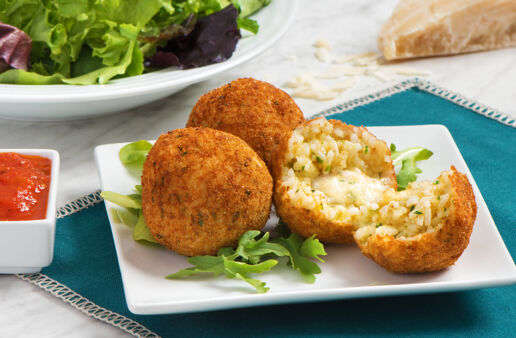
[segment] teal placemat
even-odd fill
[[[238,336],[367,336],[374,335],[420,337],[425,336],[445,336],[510,337],[516,332],[516,286],[460,292],[426,295],[346,300],[327,302],[284,305],[188,314],[142,316],[130,313],[127,308],[111,232],[104,205],[97,192],[59,210],[56,231],[54,262],[39,274],[18,275],[19,277],[38,285],[89,315],[109,323],[137,336]],[[436,87],[426,82],[415,81],[403,83],[380,93],[355,100],[321,113],[352,124],[371,126],[429,124],[443,124],[448,127],[475,179],[511,255],[516,251],[515,227],[516,223],[516,136],[515,121],[497,112]],[[495,116],[499,122],[485,116]]]

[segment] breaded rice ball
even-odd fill
[[[269,216],[272,192],[272,179],[264,162],[243,140],[231,134],[207,128],[185,128],[172,131],[160,136],[150,151],[144,164],[142,179],[142,204],[143,214],[150,231],[157,241],[168,248],[186,256],[207,255],[215,255],[220,248],[236,245],[240,236],[249,230],[261,230]]]
[[[337,121],[329,121],[321,118],[309,122],[296,130],[283,148],[283,153],[277,152],[278,160],[274,165],[277,179],[274,194],[275,205],[279,215],[292,230],[306,237],[314,234],[323,241],[341,243],[352,237],[363,253],[388,270],[400,273],[411,273],[441,270],[453,264],[467,247],[476,215],[477,208],[472,188],[466,176],[456,171],[454,167],[444,172],[434,181],[413,182],[403,191],[396,191],[395,175],[390,158],[390,153],[384,142],[377,139],[363,128],[353,127]]]
[[[397,188],[396,174],[392,164],[390,150],[385,143],[368,132],[366,128],[347,125],[341,121],[319,118],[307,122],[295,130],[290,138],[280,146],[273,161],[272,169],[275,182],[274,200],[277,213],[290,229],[304,237],[308,237],[315,234],[318,239],[327,243],[342,243],[353,242],[353,233],[359,218],[370,209],[378,208],[379,199],[384,190]],[[357,203],[363,204],[359,209]]]
[[[441,270],[453,265],[467,247],[476,217],[477,208],[472,188],[466,176],[458,172],[452,165],[451,170],[442,172],[435,182],[425,181],[411,183],[406,190],[399,192],[388,191],[385,200],[378,213],[370,225],[362,226],[355,234],[355,239],[364,255],[370,258],[389,271],[400,273],[428,272]]]
[[[282,140],[289,137],[293,129],[304,121],[303,113],[288,94],[268,83],[250,78],[241,78],[205,94],[200,98],[193,108],[187,123],[186,127],[207,127],[228,132],[241,138],[251,146],[268,165],[275,149]]]

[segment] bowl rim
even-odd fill
[[[51,149],[25,148],[0,148],[0,153],[12,152],[27,155],[34,155],[44,157],[50,159],[52,163],[51,167],[50,184],[45,218],[33,220],[0,221],[0,226],[14,225],[19,226],[28,226],[40,223],[46,223],[55,224],[56,212],[57,193],[60,164],[60,156],[57,150]]]

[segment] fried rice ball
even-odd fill
[[[142,206],[144,217],[151,233],[159,243],[185,256],[208,255],[215,255],[220,248],[236,245],[240,236],[249,230],[260,230],[268,220],[272,198],[272,179],[264,162],[243,140],[231,134],[207,128],[185,128],[172,131],[160,136],[150,151],[144,164],[142,179]]]
[[[319,118],[307,122],[295,130],[290,138],[280,146],[273,161],[272,170],[275,181],[274,201],[277,213],[290,229],[304,237],[308,237],[315,234],[318,239],[327,243],[344,243],[353,242],[356,219],[363,212],[354,206],[356,201],[364,204],[363,208],[377,208],[377,195],[387,188],[396,189],[397,185],[395,170],[392,164],[390,150],[384,142],[378,139],[364,128],[347,125],[341,121]]]
[[[444,172],[434,181],[411,182],[406,190],[397,192],[395,175],[390,158],[390,152],[384,142],[377,139],[363,128],[346,125],[337,121],[328,121],[321,118],[309,122],[295,130],[292,136],[277,154],[278,158],[273,167],[277,178],[274,193],[275,206],[279,215],[291,229],[305,237],[315,234],[321,241],[339,243],[353,239],[364,254],[388,270],[399,273],[415,273],[441,270],[453,264],[467,247],[476,216],[476,204],[472,188],[466,176],[456,171],[454,167]]]
[[[355,234],[355,239],[363,254],[372,259],[387,270],[398,273],[413,273],[438,271],[453,265],[467,247],[476,217],[477,207],[472,188],[466,176],[458,171],[452,165],[451,170],[443,172],[434,182],[424,181],[411,183],[406,190],[397,193],[389,192],[387,199],[391,201],[382,207],[386,215],[377,218],[384,223],[361,227]]]
[[[295,127],[305,121],[303,113],[288,94],[268,83],[250,78],[241,78],[205,94],[196,103],[191,112],[186,127],[207,127],[228,132],[241,138],[249,144],[260,156],[269,166],[273,152],[283,139],[288,138]]]

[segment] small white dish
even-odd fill
[[[444,170],[448,170],[452,164],[461,172],[466,174],[472,185],[478,206],[478,213],[469,245],[454,266],[439,272],[413,275],[402,275],[390,273],[362,255],[356,245],[328,245],[325,263],[319,264],[322,270],[314,284],[306,284],[297,273],[280,268],[255,276],[267,283],[271,290],[264,294],[256,294],[253,288],[240,281],[226,279],[222,277],[167,280],[164,276],[190,266],[186,258],[164,248],[147,246],[133,241],[129,227],[114,220],[109,209],[118,207],[110,202],[106,202],[124,287],[125,296],[129,310],[137,314],[157,314],[202,311],[263,305],[353,298],[454,291],[508,285],[516,282],[516,269],[477,186],[449,131],[443,125],[425,125],[423,126],[371,127],[370,131],[388,144],[393,143],[400,149],[420,145],[433,151],[434,155],[419,165],[424,172],[418,179],[434,179]],[[125,194],[132,193],[134,185],[139,184],[139,177],[132,176],[119,161],[118,153],[124,143],[98,146],[95,150],[95,157],[103,189]],[[267,226],[275,226],[277,219],[272,216]]]
[[[90,118],[130,109],[162,98],[177,92],[190,85],[212,77],[226,71],[252,59],[272,46],[283,35],[294,20],[298,5],[297,0],[275,0],[251,17],[260,24],[260,29],[257,35],[243,37],[238,43],[237,47],[231,58],[223,62],[198,68],[183,70],[169,68],[137,76],[112,81],[104,85],[75,86],[71,85],[18,85],[0,84],[0,118],[43,121],[72,120]]]
[[[26,155],[36,155],[48,158],[52,161],[50,183],[46,214],[45,219],[21,221],[0,221],[0,274],[25,273],[31,273],[38,272],[44,267],[49,265],[52,261],[54,249],[55,226],[56,220],[56,205],[60,158],[58,152],[54,150],[44,149],[0,149],[0,153],[9,152],[14,152]]]

